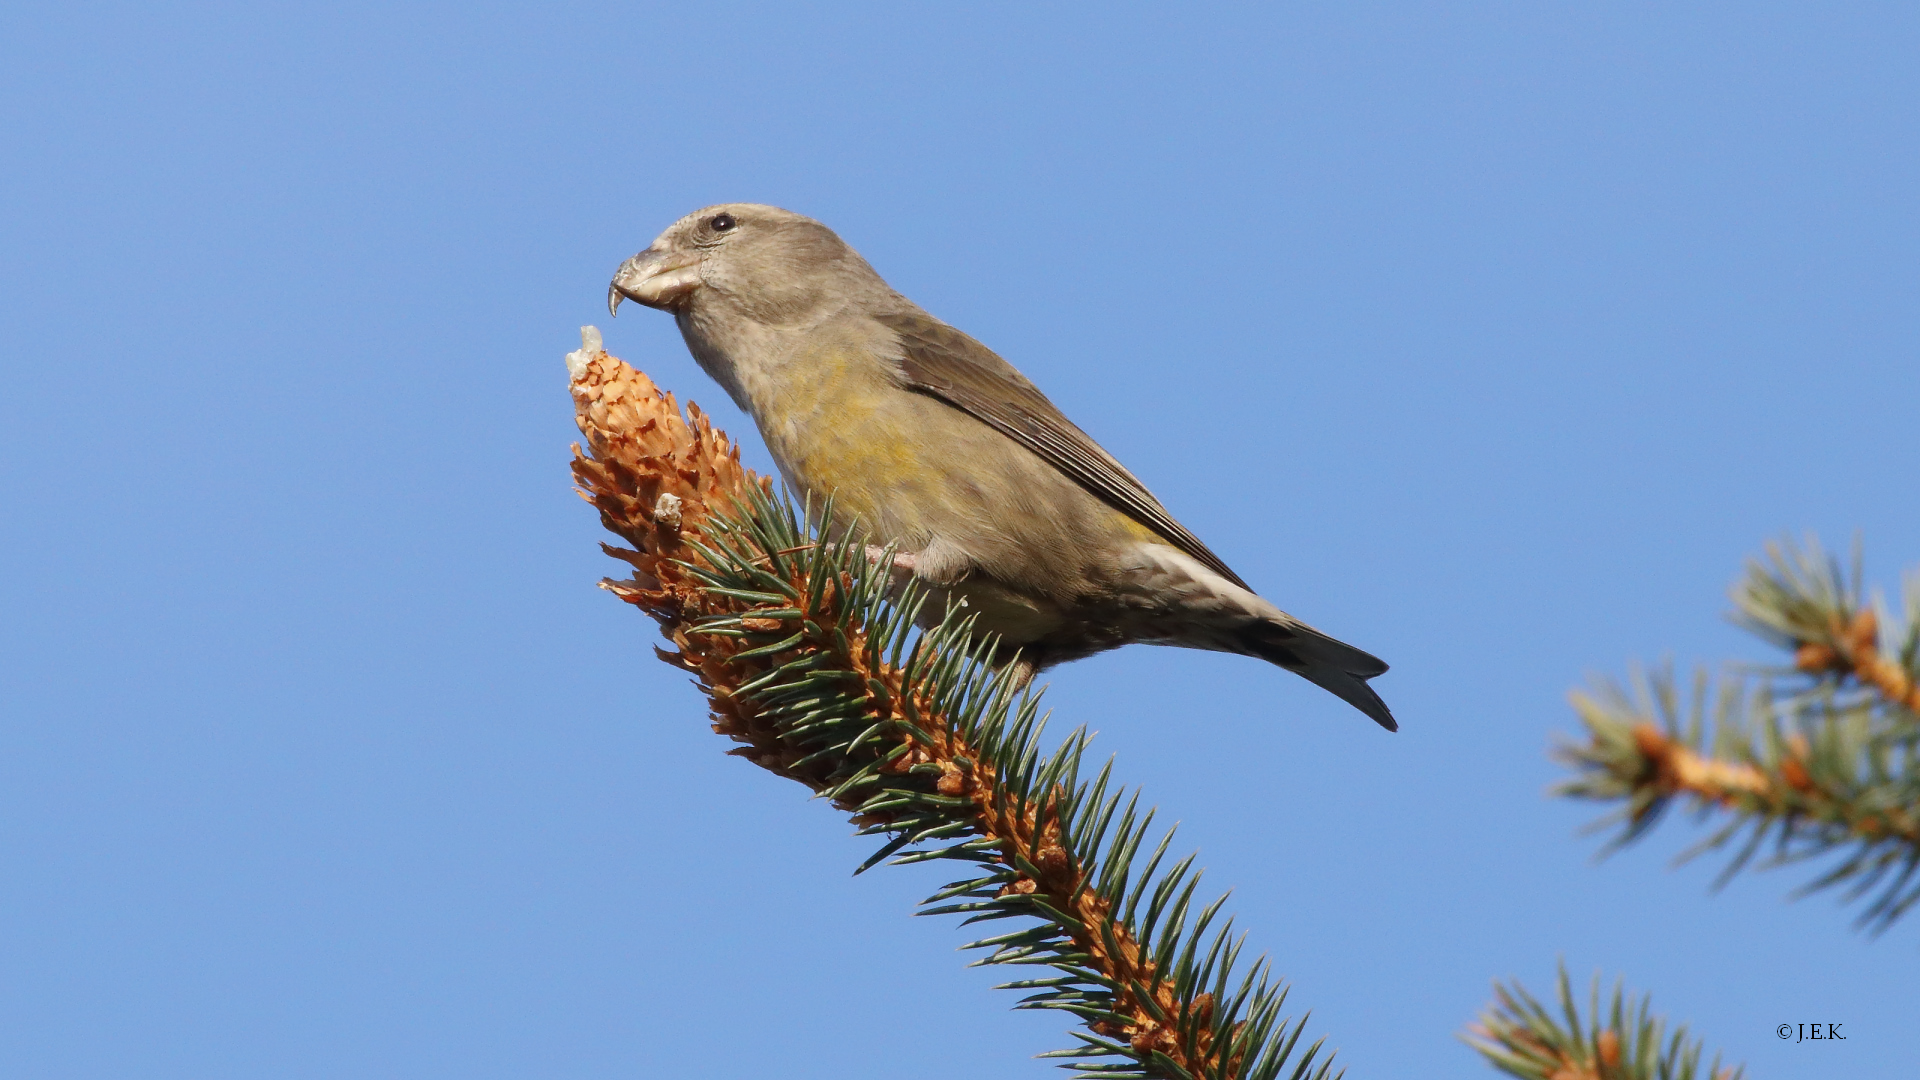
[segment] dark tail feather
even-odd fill
[[[1250,626],[1239,635],[1248,653],[1295,672],[1355,707],[1390,732],[1399,728],[1388,707],[1366,681],[1387,671],[1389,666],[1372,655],[1326,635],[1302,623],[1270,621]]]

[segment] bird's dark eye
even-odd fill
[[[720,214],[711,219],[708,224],[711,229],[716,232],[725,232],[734,228],[737,220],[730,214]]]

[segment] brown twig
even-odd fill
[[[1862,607],[1848,623],[1835,618],[1829,642],[1802,641],[1795,647],[1795,666],[1807,674],[1852,677],[1884,698],[1916,715],[1920,715],[1920,688],[1909,671],[1894,659],[1882,655],[1878,648],[1879,632],[1877,616],[1872,607]]]
[[[1653,812],[1663,801],[1676,796],[1691,796],[1699,801],[1775,817],[1812,818],[1840,823],[1864,840],[1898,839],[1920,848],[1920,822],[1911,811],[1893,808],[1862,810],[1856,801],[1821,780],[1812,764],[1813,754],[1804,735],[1788,735],[1783,752],[1769,768],[1744,761],[1727,761],[1704,755],[1666,734],[1652,722],[1642,721],[1631,727],[1631,744],[1639,760],[1613,763],[1610,771],[1629,779],[1629,797],[1642,816]],[[1582,751],[1595,762],[1607,756],[1602,736],[1596,728],[1593,745]]]
[[[1798,733],[1787,737],[1785,749],[1769,772],[1746,762],[1729,762],[1707,757],[1664,735],[1651,723],[1640,723],[1633,728],[1634,742],[1649,765],[1650,781],[1665,796],[1684,794],[1725,806],[1745,805],[1746,809],[1777,816],[1797,815],[1840,822],[1863,839],[1895,838],[1920,847],[1920,823],[1910,811],[1892,808],[1861,812],[1855,801],[1818,780],[1811,765],[1812,753],[1806,738]]]
[[[1685,793],[1706,801],[1729,806],[1742,796],[1768,797],[1776,787],[1765,774],[1751,764],[1722,761],[1701,755],[1679,741],[1669,739],[1654,724],[1643,722],[1632,728],[1633,743],[1646,761],[1645,783],[1654,787],[1663,798]]]

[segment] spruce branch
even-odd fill
[[[1733,591],[1736,622],[1791,654],[1791,665],[1732,672],[1717,680],[1701,669],[1684,697],[1670,667],[1633,675],[1626,686],[1608,679],[1570,696],[1588,737],[1558,746],[1553,755],[1576,773],[1554,789],[1559,795],[1625,804],[1596,825],[1621,824],[1607,851],[1639,839],[1677,802],[1689,802],[1703,816],[1725,815],[1726,821],[1681,859],[1726,846],[1734,852],[1717,882],[1723,884],[1747,865],[1775,866],[1838,853],[1839,860],[1798,894],[1844,884],[1847,901],[1871,896],[1858,921],[1876,933],[1888,928],[1920,900],[1920,715],[1913,710],[1915,657],[1920,650],[1920,576],[1908,578],[1902,632],[1883,632],[1882,605],[1862,603],[1857,565],[1850,575],[1813,543],[1770,545],[1766,561],[1754,560]]]
[[[1630,1003],[1621,985],[1616,983],[1608,1008],[1602,1012],[1599,975],[1593,979],[1585,1023],[1579,1016],[1564,963],[1557,978],[1558,1015],[1531,996],[1519,983],[1494,983],[1495,999],[1461,1037],[1500,1071],[1527,1080],[1741,1080],[1745,1067],[1722,1066],[1718,1054],[1704,1072],[1699,1065],[1704,1042],[1689,1039],[1684,1025],[1667,1034],[1665,1020],[1651,1014],[1650,994]]]
[[[1735,622],[1792,654],[1794,669],[1827,683],[1859,686],[1906,714],[1905,720],[1920,723],[1920,570],[1909,574],[1906,582],[1904,632],[1887,635],[1891,650],[1882,647],[1880,603],[1864,604],[1860,593],[1861,561],[1857,543],[1850,574],[1822,551],[1817,539],[1809,538],[1804,547],[1788,541],[1767,544],[1766,560],[1749,560],[1746,577],[1732,589]]]
[[[602,546],[633,569],[630,578],[601,585],[655,618],[672,649],[656,651],[663,660],[692,673],[708,698],[713,729],[742,745],[729,752],[806,785],[885,843],[860,867],[945,860],[965,866],[964,875],[925,900],[920,914],[963,914],[966,923],[1025,920],[964,947],[986,951],[977,963],[1043,967],[1057,973],[1003,984],[1031,992],[1017,1008],[1060,1010],[1078,1019],[1077,1046],[1051,1053],[1081,1077],[1327,1079],[1333,1063],[1319,1041],[1300,1049],[1306,1019],[1283,1016],[1286,989],[1265,958],[1242,964],[1243,936],[1218,919],[1226,897],[1200,905],[1192,855],[1163,870],[1173,833],[1149,843],[1155,813],[1112,782],[1112,761],[1083,779],[1084,728],[1044,754],[1039,695],[1016,690],[1013,675],[987,666],[994,642],[975,638],[962,609],[922,634],[914,626],[926,597],[893,579],[891,552],[875,558],[821,506],[816,529],[739,462],[738,448],[690,403],[685,413],[642,374],[604,353],[589,327],[581,351],[568,356],[576,414],[587,448],[575,447],[573,470],[579,489],[626,547]]]

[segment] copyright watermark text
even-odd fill
[[[1843,1023],[1782,1023],[1775,1030],[1777,1036],[1782,1040],[1798,1042],[1815,1041],[1843,1041],[1847,1037],[1841,1033]]]

